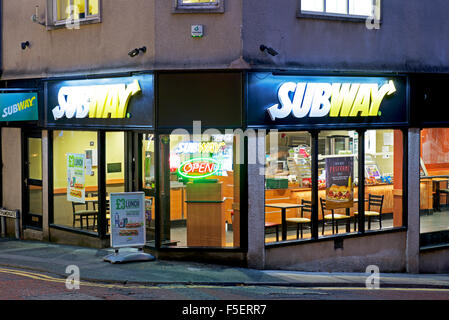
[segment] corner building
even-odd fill
[[[2,208],[20,211],[20,238],[101,248],[110,246],[111,226],[121,224],[112,217],[111,193],[140,191],[145,193],[145,249],[162,258],[225,263],[253,268],[316,271],[365,271],[368,265],[377,265],[381,272],[446,273],[449,269],[447,253],[449,154],[445,144],[448,123],[444,117],[448,64],[443,18],[447,4],[440,0],[431,6],[419,0],[407,1],[288,0],[281,3],[265,0],[162,1],[40,0],[33,4],[22,1],[1,1],[2,44],[0,89],[2,180]],[[6,232],[14,237],[14,220],[7,219]],[[74,170],[75,159],[82,161],[82,170]]]

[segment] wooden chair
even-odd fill
[[[93,226],[91,227],[95,228],[98,214],[98,211],[94,210],[89,210],[88,207],[88,203],[82,204],[84,203],[80,203],[72,202],[73,218],[73,227],[75,227],[76,222],[79,221],[80,223],[80,228],[84,229],[83,222],[84,217],[86,221],[86,228],[89,229],[89,218],[93,216]],[[78,209],[80,207],[83,209]]]
[[[384,195],[377,195],[369,194],[368,197],[368,210],[365,211],[365,217],[368,217],[368,230],[370,230],[371,226],[371,221],[373,217],[378,217],[380,229],[382,229],[382,208],[384,199]],[[378,207],[378,211],[374,211],[372,207]],[[354,212],[354,217],[358,216],[358,212]]]
[[[322,198],[320,198],[321,207],[323,220],[322,223],[322,235],[324,235],[324,233],[325,225],[326,221],[331,221],[332,225],[332,234],[337,233],[338,235],[338,221],[346,221],[347,224],[348,222],[351,217],[345,214],[338,214],[334,212],[334,209],[326,209],[326,200]],[[331,211],[331,214],[325,214],[325,210],[327,210]]]
[[[438,211],[441,211],[441,196],[444,195],[445,195],[446,199],[446,209],[447,209],[449,202],[449,188],[440,188],[440,184],[442,182],[440,182],[438,184],[437,182],[436,195],[437,206],[436,207]],[[448,185],[447,187],[449,187]]]
[[[266,221],[265,224],[265,231],[268,228],[275,227],[276,231],[276,242],[279,242],[279,223],[269,222]]]
[[[296,223],[297,225],[297,239],[299,239],[299,233],[301,233],[301,240],[303,237],[303,224],[309,224],[311,223],[311,219],[306,217],[304,217],[304,213],[308,213],[309,218],[311,215],[311,201],[309,201],[302,199],[301,204],[304,206],[300,208],[300,217],[286,218],[287,224],[288,222],[292,223]]]

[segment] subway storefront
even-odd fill
[[[202,257],[219,252],[221,257],[239,264],[244,260],[245,226],[241,222],[240,201],[245,179],[242,159],[244,155],[243,143],[232,135],[235,129],[242,131],[243,100],[242,96],[243,76],[241,72],[216,72],[186,73],[161,72],[103,78],[76,79],[72,78],[44,80],[40,82],[46,99],[40,107],[43,111],[40,125],[34,127],[33,137],[24,137],[24,141],[32,141],[32,147],[23,153],[32,161],[24,160],[24,171],[39,172],[39,193],[24,186],[21,206],[10,202],[9,207],[23,208],[23,238],[102,248],[110,245],[111,220],[109,194],[119,192],[145,191],[146,249],[157,252],[158,256],[171,255],[178,251]],[[30,224],[28,217],[37,215],[39,219]],[[19,130],[28,131],[24,125]]]
[[[21,173],[3,172],[12,180],[26,176],[19,202],[9,190],[4,190],[3,206],[22,211],[23,238],[102,248],[109,247],[111,222],[109,196],[116,192],[145,191],[146,248],[160,257],[222,262],[258,268],[279,268],[314,271],[364,271],[368,265],[377,265],[383,272],[444,270],[445,266],[430,262],[445,254],[446,233],[446,179],[443,137],[446,124],[429,119],[417,112],[423,104],[441,104],[437,98],[421,101],[422,91],[428,89],[427,98],[438,94],[437,86],[417,75],[363,75],[307,74],[276,72],[166,72],[126,74],[109,78],[49,79],[40,81],[42,96],[39,121],[34,125],[29,123],[9,124],[2,129],[3,163],[10,169],[15,155],[23,161]],[[24,150],[16,150],[11,144],[19,131]],[[419,260],[410,257],[425,257],[419,269]]]
[[[253,191],[263,204],[264,219],[259,222],[259,230],[264,230],[263,237],[258,236],[259,247],[263,243],[263,256],[253,263],[255,267],[318,271],[364,271],[368,265],[377,265],[382,270],[396,271],[405,269],[404,259],[407,236],[407,158],[409,117],[408,108],[408,82],[405,76],[359,76],[305,75],[282,72],[259,72],[247,74],[247,126],[259,132],[266,132],[254,150],[265,161],[250,168],[248,186],[258,186]],[[252,170],[264,173],[260,175],[251,175]]]

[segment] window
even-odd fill
[[[61,226],[98,234],[98,167],[97,132],[65,131],[54,131],[53,136],[53,169],[54,219],[53,224]]]
[[[101,5],[100,0],[51,0],[52,13],[53,21],[52,21],[54,25],[65,25],[68,23],[74,24],[73,23],[78,21],[81,23],[100,22]]]
[[[266,137],[265,192],[265,244],[286,241],[298,241],[353,233],[386,230],[403,226],[403,150],[404,144],[402,130],[368,130],[360,137],[358,131],[328,130],[317,133],[310,132],[270,132]],[[364,190],[363,196],[358,192]]]
[[[240,187],[240,166],[235,162],[239,151],[239,144],[235,142],[233,134],[201,134],[201,141],[192,141],[190,134],[172,134],[161,136],[161,157],[164,164],[161,172],[164,177],[160,182],[161,194],[169,195],[161,197],[161,246],[166,247],[204,247],[233,248],[240,247]]]
[[[224,0],[174,0],[174,8],[173,13],[194,13],[199,11],[211,13],[224,13]]]
[[[289,240],[311,239],[311,189],[312,185],[311,178],[311,135],[307,132],[291,132],[285,133],[271,132],[266,137],[265,195],[265,243],[270,243]],[[291,204],[291,208],[287,208],[287,204]]]
[[[449,149],[448,145],[449,137],[449,129],[445,128],[426,128],[421,131],[421,170],[420,193],[420,219],[421,247],[425,247],[430,246],[449,243]]]
[[[370,17],[374,14],[377,19],[380,19],[380,0],[301,0],[300,15],[318,15],[336,17],[363,18]]]
[[[402,177],[403,169],[403,135],[401,130],[368,130],[365,134],[365,209],[365,230],[382,230],[390,228],[399,227],[403,226],[403,181]]]

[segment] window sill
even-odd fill
[[[372,17],[364,16],[349,15],[341,14],[316,13],[310,12],[298,12],[297,14],[297,18],[307,19],[322,20],[341,21],[357,23],[366,23],[367,19],[369,21],[373,19]],[[379,20],[379,24],[382,24],[382,20]]]
[[[224,8],[223,4],[219,4],[221,5],[207,6],[189,6],[187,5],[174,7],[172,11],[173,14],[184,13],[196,14],[213,13],[224,13]]]
[[[66,21],[65,20],[63,21],[57,21],[52,24],[47,25],[47,29],[49,30],[62,29],[62,28],[75,29],[77,28],[77,23],[69,24],[69,26],[68,26]],[[89,18],[81,19],[79,21],[79,26],[93,24],[101,23],[102,22],[100,17],[91,17],[93,18]]]

